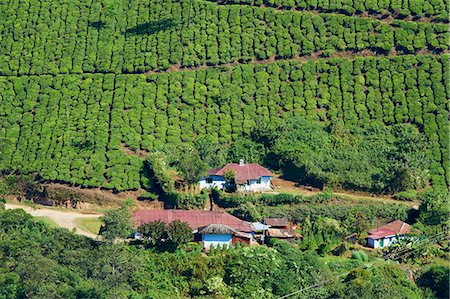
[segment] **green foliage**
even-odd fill
[[[113,243],[118,239],[124,239],[130,236],[132,229],[133,225],[131,219],[131,214],[129,210],[124,207],[114,210],[110,210],[106,212],[104,216],[100,217],[100,219],[103,223],[99,233],[103,238],[109,242]]]
[[[87,187],[102,187],[119,191],[143,188],[151,190],[156,182],[148,182],[146,171],[153,171],[149,165],[153,163],[157,169],[161,154],[152,153],[171,143],[175,148],[184,143],[193,143],[203,161],[214,167],[244,157],[247,162],[258,161],[272,168],[279,166],[279,159],[261,147],[261,143],[273,148],[277,134],[288,130],[277,131],[277,125],[294,116],[300,119],[308,119],[312,127],[299,135],[306,143],[303,152],[312,151],[313,156],[291,159],[299,164],[305,164],[321,177],[325,176],[329,184],[340,184],[344,181],[349,181],[345,188],[371,188],[371,182],[380,182],[376,189],[384,189],[387,180],[395,174],[400,180],[389,180],[397,190],[421,185],[423,180],[431,179],[433,186],[446,188],[449,156],[448,146],[447,93],[448,56],[408,55],[389,58],[367,58],[282,62],[258,65],[247,65],[143,76],[134,74],[73,74],[53,76],[40,76],[0,77],[1,108],[0,115],[0,138],[8,138],[10,144],[2,149],[0,157],[0,171],[21,173],[38,173],[40,179],[47,181],[59,181]],[[376,168],[386,169],[380,178],[374,171],[378,156],[385,156],[387,149],[373,151],[386,142],[397,140],[398,151],[391,151],[389,163]],[[277,149],[283,152],[296,142],[284,137],[275,144]],[[384,126],[405,123],[410,125],[396,126],[395,137],[381,135],[385,131],[395,132]],[[328,171],[323,174],[317,166],[348,170],[338,174]],[[173,185],[168,176],[160,182],[166,189]],[[326,159],[328,147],[333,145],[334,159]],[[258,130],[258,142],[249,142],[245,136],[254,136]],[[420,162],[421,154],[426,152],[429,163]],[[423,133],[426,137],[427,151],[423,151]],[[429,168],[428,177],[418,170]],[[144,151],[148,151],[148,162],[143,161]],[[303,170],[292,168],[300,176]],[[327,130],[329,123],[334,124],[331,131]],[[197,102],[188,102],[192,96]],[[353,169],[361,164],[359,172]],[[367,125],[375,121],[380,125]],[[364,140],[352,138],[359,135]],[[402,148],[402,141],[408,141]]]
[[[383,297],[383,293],[392,298],[417,298],[417,288],[407,277],[406,273],[397,265],[381,261],[366,269],[357,268],[349,273],[343,284],[337,278],[339,274],[313,252],[304,252],[284,241],[273,241],[271,249],[265,246],[249,247],[235,247],[225,250],[214,250],[207,254],[196,251],[185,251],[181,249],[171,252],[159,252],[124,243],[106,245],[72,233],[64,229],[52,229],[41,223],[34,221],[30,215],[21,210],[0,210],[0,297],[5,298],[44,297],[61,298],[137,298],[141,297],[162,298],[185,298],[189,297],[206,298],[228,298],[278,298],[308,287],[326,282],[325,287],[309,289],[301,294],[305,298],[355,298],[355,294],[360,294],[362,298]],[[444,276],[433,274],[431,282],[438,286],[445,282]],[[358,267],[359,264],[353,262],[349,264]]]
[[[198,194],[194,194],[178,192],[174,191],[163,195],[162,198],[167,208],[188,209],[203,209],[208,198],[207,192],[202,190],[202,192]]]
[[[150,222],[142,225],[138,227],[137,231],[141,234],[144,239],[144,243],[148,244],[152,246],[161,245],[163,239],[166,239],[166,225],[161,221],[156,221],[154,222]]]
[[[426,191],[419,194],[419,199],[421,202],[419,209],[420,214],[418,219],[424,224],[432,226],[440,226],[444,229],[448,227],[449,215],[450,211],[448,206],[449,194],[447,191],[436,189],[430,189]]]
[[[162,194],[172,192],[174,189],[174,181],[168,172],[168,168],[166,162],[166,156],[161,152],[154,152],[149,154],[144,164],[144,171],[143,175],[144,185],[147,189],[153,191],[157,194]]]
[[[168,224],[166,228],[166,232],[167,234],[168,240],[174,247],[178,247],[179,245],[184,244],[192,240],[192,230],[187,223],[179,221],[180,220],[175,220]]]
[[[275,130],[269,130],[274,136],[264,131],[267,125],[259,129],[255,134],[257,140],[270,140],[265,146],[273,159],[277,160],[287,173],[295,173],[303,184],[315,184],[365,190],[376,192],[388,192],[423,187],[427,180],[428,155],[425,136],[409,125],[396,125],[389,127],[376,123],[368,125],[364,128],[348,127],[343,126],[339,123],[326,127],[321,126],[316,123],[297,117],[288,119],[283,124],[275,125]]]
[[[357,0],[349,2],[345,0],[329,1],[277,0],[279,1],[269,0],[234,0],[225,2],[230,4],[233,3],[248,4],[258,6],[262,4],[271,7],[279,7],[286,9],[295,8],[299,10],[315,10],[327,12],[332,11],[338,13],[343,13],[347,15],[366,13],[377,15],[378,14],[386,14],[396,18],[403,18],[410,15],[418,17],[426,16],[435,21],[446,21],[445,15],[448,15],[448,9],[442,1],[433,1],[429,0],[419,1],[383,1]],[[217,0],[210,1],[221,2]]]
[[[355,259],[361,261],[366,262],[368,261],[368,257],[366,253],[363,251],[352,251],[351,256],[352,259]]]
[[[403,205],[387,204],[366,204],[350,204],[328,205],[317,205],[311,204],[286,207],[265,207],[265,213],[271,217],[286,217],[294,223],[300,223],[304,230],[304,225],[308,220],[313,222],[322,217],[334,219],[338,221],[343,234],[358,233],[365,232],[367,227],[374,227],[376,219],[382,219],[386,222],[394,221],[398,219],[403,221],[407,219],[410,208]],[[365,222],[363,225],[358,220],[362,214]]]
[[[437,298],[449,298],[449,285],[450,267],[442,265],[433,265],[427,269],[422,273],[418,279],[418,285],[422,288],[427,288],[432,290]]]
[[[414,190],[410,190],[412,189],[396,193],[394,196],[394,198],[400,200],[411,201],[415,200],[417,196],[417,192]]]
[[[172,163],[178,172],[181,176],[184,182],[190,186],[197,183],[205,174],[207,169],[207,165],[201,158],[196,148],[188,145],[184,145],[179,148],[177,152],[178,154]]]
[[[322,52],[325,56],[335,52],[373,50],[386,55],[393,51],[411,53],[422,50],[439,52],[448,48],[448,34],[445,24],[419,23],[394,20],[393,24],[381,23],[377,20],[336,14],[318,14],[296,11],[280,11],[275,9],[236,5],[224,6],[206,2],[198,2],[190,8],[190,2],[154,0],[141,3],[136,1],[106,5],[97,1],[87,4],[71,0],[65,5],[53,5],[50,0],[42,1],[42,10],[35,10],[32,2],[28,0],[19,12],[18,5],[4,2],[0,8],[9,18],[2,18],[0,24],[5,38],[0,49],[0,75],[28,75],[94,73],[143,73],[155,69],[165,70],[174,65],[185,67],[225,64],[240,60],[248,62],[255,58],[260,60],[274,57],[282,59]],[[440,20],[447,20],[448,11],[442,1],[426,0],[427,4],[432,7],[427,14],[436,14]],[[187,104],[198,104],[198,98],[190,92],[196,87],[194,83],[185,84],[187,97],[182,101]],[[375,8],[367,2],[356,10],[360,12],[373,9],[384,13],[385,9]],[[230,94],[212,91],[212,95],[216,101],[224,101]],[[331,10],[319,1],[319,6],[307,4],[307,8]],[[404,0],[405,16],[417,10],[408,10],[409,2]],[[233,131],[234,126],[228,123],[221,130]],[[65,16],[74,11],[78,14],[66,20]],[[36,19],[40,20],[39,25],[43,28],[34,29]],[[58,34],[61,27],[65,28],[65,34]],[[351,9],[357,9],[350,5],[345,5]],[[50,43],[52,47],[45,47],[46,43]],[[32,35],[27,33],[34,30]]]
[[[234,171],[232,170],[227,170],[227,171],[223,173],[223,177],[228,184],[235,184],[235,175],[236,175]]]
[[[374,298],[379,297],[402,298],[421,298],[420,293],[416,285],[411,282],[405,275],[404,271],[398,265],[392,264],[380,264],[370,267],[353,269],[345,278],[345,288],[337,287],[334,291],[333,298]],[[390,286],[387,288],[383,286]]]
[[[296,195],[284,193],[274,194],[246,194],[242,195],[238,194],[228,194],[224,193],[217,189],[212,189],[212,197],[215,203],[224,208],[234,208],[248,202],[268,206],[273,206],[291,204],[310,204],[308,203],[323,204],[328,203],[332,201],[333,197],[332,193],[327,192],[323,192],[310,196]]]

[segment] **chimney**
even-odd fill
[[[242,166],[244,166],[245,162],[244,164],[244,159],[240,159],[239,161],[239,165]]]

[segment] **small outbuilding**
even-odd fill
[[[232,241],[233,235],[237,234],[237,231],[228,226],[221,224],[212,224],[198,229],[198,234],[200,234],[204,249],[208,250],[212,247],[223,246],[228,246],[232,245]]]
[[[369,231],[369,233],[367,245],[372,248],[381,248],[389,246],[394,243],[398,242],[400,239],[404,238],[406,234],[410,233],[411,229],[410,225],[400,220],[396,220],[385,225]]]
[[[211,247],[224,246],[230,246],[239,243],[243,243],[249,246],[253,235],[244,232],[240,232],[228,226],[221,224],[212,224],[198,229],[198,234],[200,234],[204,249],[208,251]]]
[[[289,224],[287,218],[264,218],[264,225],[269,228],[264,231],[265,236],[264,241],[271,238],[282,239],[287,241],[293,243],[295,239],[301,238],[301,235],[297,234],[293,228]]]

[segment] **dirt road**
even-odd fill
[[[41,216],[48,217],[60,226],[69,230],[76,229],[75,233],[89,237],[94,239],[98,237],[97,235],[81,229],[80,228],[76,220],[83,218],[97,218],[103,215],[99,214],[83,214],[78,212],[72,211],[61,211],[53,209],[39,207],[38,209],[23,205],[8,203],[5,205],[6,209],[23,209],[28,213],[33,216]]]

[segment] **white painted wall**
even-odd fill
[[[226,182],[223,178],[222,176],[210,176],[208,177],[213,179],[213,182],[211,183],[207,183],[206,180],[208,178],[201,178],[199,182],[200,189],[208,188],[206,189],[214,188],[223,189]]]
[[[261,181],[259,184],[257,180],[250,180],[250,184],[240,185],[240,191],[262,191],[271,190],[270,182],[272,177],[266,176],[262,177],[261,176]]]
[[[273,178],[269,176],[261,177],[261,182],[259,183],[255,180],[250,180],[250,184],[239,185],[238,191],[242,191],[250,192],[253,191],[264,191],[271,190],[270,180]],[[200,189],[208,188],[209,189],[215,187],[219,189],[223,189],[226,183],[222,176],[208,176],[213,179],[212,183],[206,183],[206,177],[200,179],[199,184]]]
[[[391,236],[389,237],[385,237],[383,240],[383,246],[381,247],[380,244],[381,239],[376,239],[368,238],[368,246],[374,248],[382,248],[389,246],[398,241],[397,236]],[[403,239],[404,237],[405,236],[400,236],[399,239]]]
[[[203,247],[206,249],[210,249],[210,247],[217,247],[218,245],[225,246],[223,245],[231,246],[232,244],[232,235],[230,234],[204,234],[203,236],[202,234]]]

